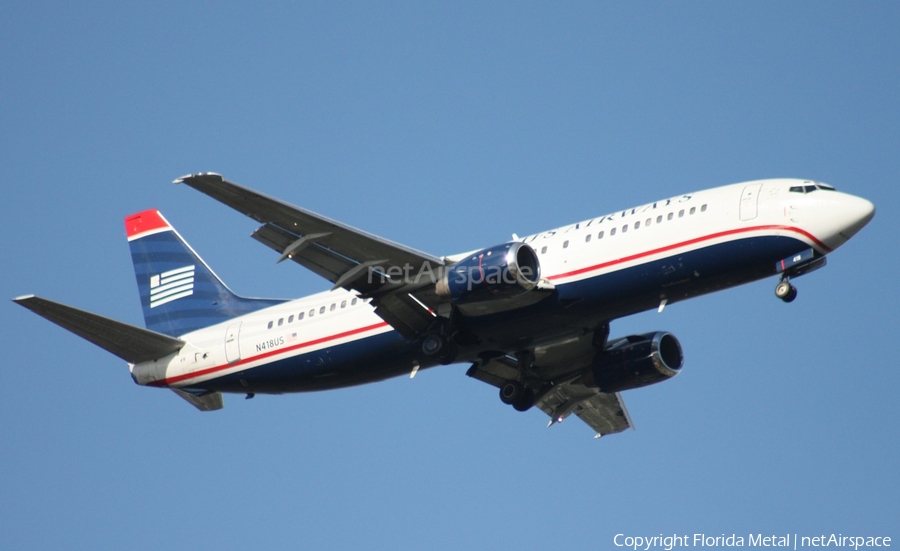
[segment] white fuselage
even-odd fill
[[[698,251],[757,238],[782,237],[824,256],[841,245],[871,219],[874,210],[870,202],[803,180],[777,179],[742,183],[686,194],[521,238],[539,254],[541,277],[562,290],[569,288],[579,292],[615,273],[642,275],[644,265],[656,279],[668,277],[667,270],[671,269],[671,282],[654,280],[655,288],[646,290],[640,303],[619,305],[613,316],[648,309],[651,299],[663,304],[723,287],[702,287],[703,277],[716,282],[715,274],[702,273],[700,268],[678,265],[679,259]],[[346,370],[365,370],[368,361],[379,363],[381,370],[375,378],[416,370],[423,361],[415,354],[400,354],[389,368],[361,343],[377,341],[395,351],[402,341],[366,300],[340,288],[290,301],[180,336],[189,344],[176,354],[132,372],[140,385],[204,388],[217,378],[230,377],[254,391],[253,378],[240,375],[280,361],[280,374],[335,362],[322,376]],[[770,268],[757,268],[745,278],[722,279],[740,283],[774,273],[775,258]],[[735,258],[703,264],[718,269],[740,265],[742,251],[734,249]],[[347,384],[368,380],[363,375]]]

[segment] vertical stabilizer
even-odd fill
[[[251,299],[238,296],[229,289],[157,210],[151,209],[125,217],[125,225],[132,256],[146,327],[151,330],[176,337],[198,329],[226,321],[232,318],[283,302],[271,299]]]

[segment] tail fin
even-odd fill
[[[282,300],[244,298],[233,293],[173,228],[157,210],[151,209],[125,217],[125,225],[132,256],[146,327],[151,330],[175,337],[248,313],[283,302]]]

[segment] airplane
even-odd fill
[[[616,319],[765,278],[778,277],[774,295],[788,303],[798,296],[792,280],[825,266],[826,255],[843,245],[875,216],[873,203],[813,180],[773,179],[751,181],[680,195],[527,236],[482,249],[449,256],[434,256],[377,236],[233,183],[214,173],[196,173],[176,179],[261,223],[251,237],[277,252],[279,262],[291,260],[332,282],[332,289],[294,300],[247,298],[233,293],[157,210],[146,210],[124,218],[146,327],[141,328],[32,295],[15,298],[15,302],[125,360],[136,384],[169,389],[203,412],[223,408],[223,394],[275,394],[332,389],[378,381],[449,363],[471,363],[466,375],[498,388],[500,399],[520,412],[536,407],[549,416],[549,427],[575,414],[601,437],[634,427],[621,393],[675,377],[683,368],[683,349],[674,335],[662,330],[610,339],[610,323]]]

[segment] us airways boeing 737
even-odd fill
[[[443,364],[469,362],[468,376],[498,388],[501,401],[522,412],[536,406],[550,417],[551,426],[574,413],[600,436],[619,432],[633,426],[620,393],[675,377],[683,366],[682,348],[673,334],[661,331],[610,339],[610,323],[618,318],[767,277],[777,278],[775,296],[790,303],[798,294],[791,280],[826,265],[826,255],[845,243],[874,217],[873,203],[818,182],[790,179],[752,181],[672,197],[470,252],[451,256],[435,256],[395,243],[238,185],[209,172],[176,179],[261,223],[251,237],[276,251],[278,261],[291,260],[332,282],[332,290],[294,300],[244,298],[232,292],[157,210],[147,210],[124,218],[146,326],[146,330],[31,295],[13,299],[19,304],[126,360],[136,384],[170,389],[202,411],[223,408],[223,393],[272,394],[330,389],[372,382]]]

